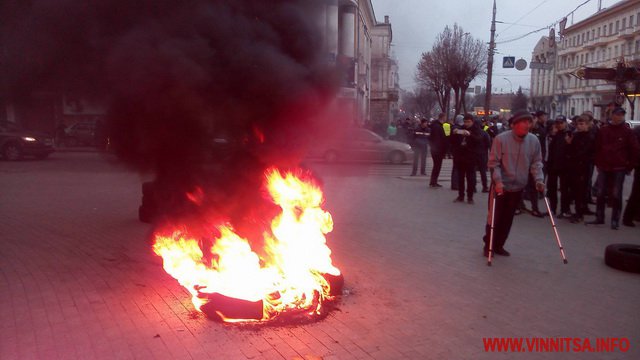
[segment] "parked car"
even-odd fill
[[[96,122],[92,121],[82,121],[74,124],[70,126],[65,129],[65,135],[64,144],[69,147],[79,146],[81,145],[88,146],[95,145],[95,140]]]
[[[384,139],[375,133],[366,129],[358,128],[347,129],[334,140],[318,146],[312,149],[309,154],[309,158],[320,158],[327,162],[350,161],[360,161],[389,162],[397,164],[403,163],[412,158],[413,152],[410,145],[402,142]]]
[[[13,161],[22,159],[25,156],[32,156],[38,159],[43,159],[47,157],[55,151],[53,145],[53,138],[47,135],[20,129],[12,125],[0,125],[0,153],[5,160]]]

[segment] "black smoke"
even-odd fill
[[[2,93],[14,101],[27,97],[35,91],[52,90],[105,102],[108,106],[107,118],[111,145],[120,159],[143,171],[154,172],[162,190],[180,195],[200,185],[205,191],[205,201],[236,218],[245,218],[260,209],[249,205],[259,195],[263,169],[272,165],[288,167],[297,164],[310,139],[318,136],[329,122],[318,115],[334,96],[336,75],[327,62],[320,23],[323,1],[313,0],[140,0],[4,0],[0,6],[0,40],[3,64]],[[214,136],[223,136],[228,142],[225,154],[211,149]]]

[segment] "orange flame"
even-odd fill
[[[220,236],[214,239],[212,247],[203,251],[198,240],[188,236],[185,231],[175,231],[169,236],[156,234],[153,249],[156,254],[162,257],[164,269],[192,294],[192,301],[197,310],[208,301],[203,295],[217,293],[228,297],[250,301],[262,300],[263,308],[262,320],[268,320],[288,310],[302,310],[311,314],[319,313],[323,301],[332,299],[329,284],[322,274],[340,275],[340,271],[331,263],[331,250],[327,247],[325,235],[333,230],[333,222],[330,214],[321,208],[324,201],[322,191],[310,178],[304,180],[290,172],[284,174],[273,167],[265,172],[265,187],[272,201],[281,208],[281,212],[271,221],[271,230],[264,232],[264,247],[259,253],[265,255],[259,256],[252,248],[248,241],[235,233],[231,224],[218,224]],[[220,315],[226,321],[241,321],[244,319],[227,319]]]

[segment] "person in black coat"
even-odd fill
[[[569,221],[576,223],[583,221],[583,216],[589,212],[587,204],[589,167],[593,160],[595,152],[595,142],[589,132],[588,120],[586,116],[581,116],[576,119],[576,131],[572,133],[568,133],[567,142],[567,168],[571,198],[575,200],[575,212]]]
[[[560,193],[560,213],[559,218],[569,218],[572,216],[570,210],[571,198],[569,192],[569,183],[567,167],[567,148],[569,132],[567,128],[567,121],[565,116],[561,115],[556,117],[547,151],[547,191],[547,195],[549,199],[551,211],[555,215],[558,203],[558,182]]]
[[[447,151],[448,141],[449,141],[444,131],[443,125],[446,120],[446,114],[440,113],[437,119],[430,124],[430,134],[431,156],[433,161],[433,165],[431,173],[429,187],[443,187],[438,182],[439,175],[441,170],[442,163]]]
[[[479,151],[482,138],[481,131],[475,123],[471,114],[465,114],[463,117],[463,124],[461,128],[458,128],[453,131],[451,137],[453,149],[454,167],[457,171],[458,179],[458,196],[453,202],[463,202],[465,191],[465,178],[466,180],[466,185],[467,203],[474,204],[473,195],[476,183],[476,167],[480,156]]]

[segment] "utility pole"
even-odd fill
[[[495,24],[496,10],[496,4],[495,0],[493,2],[493,13],[491,27],[491,33],[489,47],[487,67],[487,80],[486,85],[485,104],[484,108],[485,112],[485,116],[488,118],[491,105],[492,76],[493,59],[495,48],[495,32],[496,28]]]

